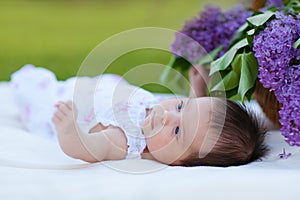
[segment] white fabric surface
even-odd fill
[[[107,161],[96,164],[88,164],[65,156],[57,144],[29,134],[20,123],[17,110],[12,98],[8,83],[2,81],[0,88],[0,200],[12,200],[17,199],[28,200],[41,199],[45,200],[76,199],[94,200],[113,199],[190,199],[206,199],[254,199],[291,200],[300,198],[300,148],[288,146],[283,140],[279,131],[270,131],[267,142],[271,148],[269,156],[260,162],[254,162],[245,166],[223,168],[211,167],[171,167],[148,160],[133,160]],[[293,153],[288,159],[280,159],[278,155],[284,147],[287,153]]]

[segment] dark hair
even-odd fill
[[[265,156],[269,150],[265,143],[266,130],[260,122],[254,112],[244,107],[241,104],[228,100],[221,99],[216,101],[215,106],[211,113],[212,115],[209,130],[210,128],[209,134],[213,137],[219,137],[212,149],[205,157],[201,158],[199,156],[199,152],[191,154],[188,158],[180,161],[183,166],[236,166],[246,164],[259,159]],[[221,134],[216,135],[217,131]]]

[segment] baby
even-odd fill
[[[245,164],[263,157],[267,151],[264,141],[265,131],[261,129],[256,118],[243,107],[236,103],[228,100],[210,97],[190,98],[180,98],[164,99],[127,83],[124,79],[115,75],[102,75],[94,78],[80,77],[70,79],[65,82],[58,82],[49,70],[27,66],[12,75],[12,83],[15,88],[20,107],[24,111],[22,117],[24,124],[35,133],[35,124],[47,124],[48,128],[55,132],[62,150],[69,156],[89,162],[98,162],[104,160],[114,160],[135,157],[153,160],[170,165],[189,166],[228,166]],[[40,112],[43,105],[48,112],[35,119],[35,113]],[[55,108],[50,105],[41,103],[41,98],[53,101]],[[40,100],[32,104],[32,98]],[[48,109],[49,105],[54,110]],[[68,100],[73,99],[74,103]]]

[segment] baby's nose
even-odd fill
[[[164,111],[163,113],[162,124],[165,125],[167,121],[167,111]]]
[[[172,122],[172,120],[174,121],[176,117],[175,114],[167,110],[164,110],[162,124],[165,125],[166,125]]]

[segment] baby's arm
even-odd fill
[[[123,159],[126,157],[127,153],[127,140],[124,133],[120,128],[116,127],[110,127],[106,129],[99,132],[88,134],[83,134],[85,135],[83,143],[91,155],[97,159],[97,161],[106,160],[116,160]]]
[[[101,131],[96,133],[90,134],[83,133],[76,122],[77,114],[76,108],[74,108],[74,105],[70,102],[65,103],[61,102],[56,105],[58,109],[54,115],[52,119],[57,131],[59,143],[63,151],[68,155],[74,158],[80,159],[89,162],[96,162],[104,160],[110,160],[123,159],[127,154],[127,143],[126,138],[122,130],[116,127],[112,127]]]
[[[189,70],[190,88],[190,97],[200,97],[207,96],[207,87],[209,83],[209,70],[206,69],[204,65],[203,67],[202,65],[200,66],[191,66],[190,70]]]

